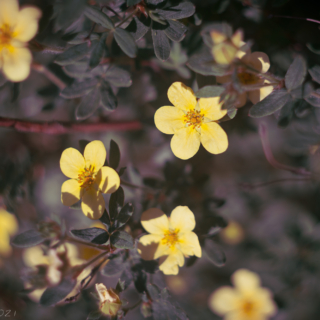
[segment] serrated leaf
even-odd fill
[[[183,2],[179,4],[179,5],[171,7],[168,9],[163,10],[161,9],[156,10],[157,13],[163,18],[172,20],[175,19],[183,19],[192,16],[195,12],[195,6],[190,2]]]
[[[113,140],[111,140],[110,143],[109,160],[109,166],[114,169],[116,170],[120,162],[120,158],[121,156],[119,147],[117,143]]]
[[[91,116],[98,108],[100,104],[101,97],[100,96],[100,88],[97,86],[92,90],[84,97],[82,99],[80,103],[77,107],[75,113],[77,121],[78,120],[84,120]]]
[[[188,29],[184,24],[178,21],[172,20],[168,20],[168,23],[169,25],[164,31],[168,38],[172,40],[172,41],[179,42],[183,40]]]
[[[320,83],[320,66],[318,65],[313,66],[311,69],[308,70],[310,75],[311,75],[312,79],[318,83]]]
[[[74,82],[71,86],[67,87],[61,91],[60,96],[61,96],[68,99],[77,98],[87,94],[96,86],[98,82],[96,78],[91,78],[93,79],[87,79],[81,82]]]
[[[306,63],[304,58],[300,56],[297,56],[294,60],[292,64],[290,66],[285,76],[285,84],[287,89],[292,90],[296,88],[303,83],[304,80],[307,72],[307,68]]]
[[[92,227],[94,228],[78,229],[80,230],[75,229],[70,231],[71,232],[73,236],[87,242],[90,242],[98,244],[103,244],[107,242],[109,238],[109,235],[104,229],[100,228]]]
[[[75,286],[77,280],[63,279],[60,284],[54,287],[50,287],[45,290],[40,299],[40,304],[43,306],[51,306],[56,304],[62,300],[72,291]]]
[[[164,61],[168,59],[170,55],[170,43],[164,31],[165,30],[156,29],[152,28],[152,35],[154,50],[156,55],[158,59]]]
[[[114,28],[114,25],[111,19],[104,13],[97,8],[92,6],[87,5],[84,11],[84,13],[88,18],[94,22],[95,22],[108,29],[110,29]]]
[[[106,71],[105,76],[105,80],[109,82],[111,84],[117,87],[127,87],[131,86],[132,82],[130,73],[123,69],[119,68],[115,66],[112,66]]]
[[[86,320],[96,320],[101,319],[99,318],[103,315],[102,314],[100,310],[95,310],[97,311],[92,311],[88,316]]]
[[[137,50],[137,46],[136,45],[135,40],[131,34],[127,31],[123,29],[119,28],[115,28],[114,33],[114,39],[125,54],[132,58],[136,57]]]
[[[226,89],[222,86],[216,85],[209,85],[211,86],[206,86],[197,91],[195,94],[197,98],[204,98],[217,97],[221,95],[225,90]]]
[[[204,250],[203,250],[206,256],[209,260],[211,262],[216,266],[219,267],[221,267],[225,265],[226,259],[225,253],[212,241],[208,241],[207,239],[205,246]]]
[[[106,33],[104,33],[101,37],[99,41],[93,50],[90,57],[89,64],[90,67],[93,68],[99,65],[100,62],[104,54],[106,46],[106,44],[105,42],[108,34]]]
[[[129,220],[133,213],[134,209],[133,205],[131,203],[127,203],[121,210],[116,218],[114,224],[116,229],[121,227],[126,224],[128,220]]]
[[[43,238],[43,237],[39,231],[35,230],[29,230],[27,231],[22,233],[14,237],[12,241],[12,245],[13,245],[16,247],[24,248],[34,246],[44,242],[45,238]]]
[[[128,265],[124,262],[122,257],[120,256],[118,257],[112,258],[103,269],[102,272],[103,275],[110,277],[114,276],[122,272],[127,266]]]
[[[80,60],[89,54],[89,53],[92,49],[92,46],[95,46],[97,43],[97,41],[93,41],[90,47],[88,42],[73,46],[69,48],[61,54],[57,56],[54,62],[60,65],[61,66],[65,66],[73,63]]]
[[[151,19],[149,17],[147,18],[143,15],[142,15],[138,18],[139,17],[134,17],[126,29],[132,35],[135,40],[136,41],[137,41],[143,37],[148,31],[150,28]]]
[[[111,220],[114,221],[115,218],[118,214],[122,208],[124,204],[124,192],[121,186],[120,186],[116,192],[112,193],[110,198],[109,205],[109,212]]]
[[[111,235],[110,238],[110,242],[114,247],[122,249],[133,249],[134,245],[134,241],[133,239],[127,232],[123,231],[117,231]]]
[[[106,109],[109,111],[114,111],[117,107],[117,99],[113,92],[112,88],[111,87],[107,82],[103,81],[101,87],[100,86],[101,101],[101,105]]]
[[[291,98],[290,94],[284,89],[279,89],[281,90],[276,90],[274,91],[264,99],[256,104],[251,108],[249,112],[249,116],[257,118],[267,116],[272,114],[276,111],[282,108]]]

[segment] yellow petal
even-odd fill
[[[231,63],[232,63],[236,56],[238,51],[239,50],[232,45],[228,43],[220,43],[222,44],[215,45],[212,49],[212,54],[215,60],[218,64],[227,65]]]
[[[45,265],[49,264],[49,257],[45,255],[41,245],[36,245],[38,246],[31,247],[24,250],[22,256],[24,264],[28,267],[32,267],[38,265]]]
[[[217,314],[222,316],[232,311],[236,308],[237,308],[237,303],[239,296],[239,295],[236,290],[231,287],[230,287],[225,286],[220,288],[213,292],[209,298],[208,303],[210,309]]]
[[[69,148],[65,150],[64,150],[61,156],[60,161],[60,167],[63,174],[70,178],[76,179],[78,178],[78,174],[82,172],[84,170],[85,166],[85,162],[83,157],[79,151],[73,148]]]
[[[137,250],[143,260],[148,260],[146,261],[154,260],[155,253],[157,249],[159,244],[157,243],[152,243],[148,245],[144,245],[141,241],[142,238],[146,236],[143,236],[139,241],[138,243]]]
[[[197,103],[196,98],[192,89],[180,82],[175,82],[169,87],[168,92],[168,97],[171,103],[176,107],[180,109],[185,111],[189,111],[190,109],[194,109]]]
[[[84,151],[84,157],[86,164],[87,169],[90,165],[94,168],[94,172],[98,172],[100,168],[104,165],[106,159],[107,153],[104,144],[100,141],[98,139],[87,144]]]
[[[260,285],[260,279],[258,275],[257,274],[246,269],[238,269],[232,276],[232,282],[237,289],[242,292],[250,291],[251,292],[257,289]]]
[[[13,31],[15,36],[14,37],[19,40],[25,42],[27,42],[31,40],[36,34],[38,30],[38,20],[39,20],[41,16],[41,12],[38,8],[34,7],[25,7],[20,10],[18,17],[17,23]]]
[[[25,48],[17,48],[11,46],[9,51],[4,48],[2,58],[3,56],[3,72],[8,79],[14,82],[24,81],[29,75],[30,71],[30,67],[32,60],[32,55],[29,49]]]
[[[198,237],[194,232],[188,232],[179,237],[179,240],[180,248],[182,252],[185,256],[190,256],[194,255],[200,258],[202,256],[202,252]]]
[[[248,96],[250,100],[253,104],[255,104],[262,100],[270,94],[271,94],[273,90],[273,86],[268,86],[261,88],[257,90],[253,90],[248,92]]]
[[[210,123],[206,123],[202,124],[201,129],[201,142],[205,149],[209,152],[215,154],[219,154],[225,152],[228,147],[228,140],[227,136],[225,132],[220,126],[220,125],[214,122],[208,122]]]
[[[241,31],[240,29],[236,31],[231,38],[232,43],[237,47],[240,48],[242,45],[243,34],[242,29]]]
[[[159,257],[164,256],[171,254],[171,253],[176,251],[176,248],[174,247],[170,247],[164,244],[161,243],[163,242],[159,242],[157,249],[154,254],[154,259],[158,259]]]
[[[194,215],[190,209],[186,206],[177,206],[172,212],[169,221],[170,229],[178,229],[180,233],[181,232],[188,232],[192,231],[195,227],[196,224]]]
[[[213,42],[214,44],[218,44],[221,43],[227,39],[226,35],[223,33],[216,30],[212,30],[210,34]]]
[[[270,66],[270,61],[268,55],[263,52],[254,52],[252,53],[247,55],[242,58],[242,61],[247,64],[251,66],[256,70],[262,73],[266,73],[269,70]]]
[[[0,0],[0,23],[1,25],[5,23],[11,26],[15,24],[17,20],[18,16],[19,8],[19,4],[18,0]]]
[[[105,202],[103,197],[100,191],[96,191],[92,187],[84,192],[82,199],[81,207],[84,214],[89,218],[93,220],[96,220],[100,218],[103,214],[105,207]]]
[[[105,166],[101,168],[97,174],[96,179],[96,183],[98,184],[99,188],[102,193],[113,193],[119,188],[120,184],[120,178],[117,172],[113,169]]]
[[[141,223],[145,230],[152,234],[160,235],[164,235],[162,234],[169,229],[169,224],[168,217],[159,209],[155,208],[151,208],[142,213],[141,219]]]
[[[8,233],[3,233],[0,237],[0,255],[6,257],[10,255],[12,251],[12,249],[10,245],[10,238]]]
[[[272,298],[272,293],[270,290],[263,288],[258,288],[255,292],[255,297],[257,301],[258,299],[260,306],[260,310],[259,310],[262,314],[267,316],[269,317],[273,315],[277,312],[277,307]]]
[[[139,242],[145,246],[146,246],[152,243],[159,243],[161,241],[162,237],[162,235],[150,234],[142,236],[139,240]]]
[[[213,121],[218,120],[222,118],[227,114],[227,110],[222,110],[221,107],[222,103],[220,101],[219,103],[220,97],[214,97],[212,98],[200,98],[199,101],[199,106],[202,114],[204,114],[204,117],[208,118]]]
[[[161,257],[159,261],[159,268],[164,274],[169,275],[177,275],[179,271],[178,265],[179,266],[183,266],[184,264],[184,258],[183,254],[179,251],[177,250],[175,253],[167,256]]]
[[[18,223],[16,217],[12,214],[3,209],[0,209],[0,234],[5,232],[9,234],[10,235],[14,235],[18,230]]]
[[[62,203],[66,206],[71,206],[80,200],[81,193],[81,189],[80,185],[78,181],[74,179],[71,179],[66,181],[62,184],[61,191],[61,199]]]
[[[192,157],[196,154],[199,149],[200,145],[200,134],[191,126],[189,126],[189,127],[181,129],[175,133],[171,140],[171,147],[172,151],[176,157],[177,157],[184,160],[188,159]]]
[[[185,125],[184,121],[185,115],[185,113],[181,110],[175,107],[168,106],[164,106],[164,107],[159,108],[156,112],[154,116],[155,126],[156,124],[157,129],[166,134],[173,134],[178,130],[184,127]]]

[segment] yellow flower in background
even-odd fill
[[[169,219],[160,209],[154,208],[149,209],[142,214],[141,219],[141,223],[145,230],[149,232],[150,234],[143,236],[139,239],[138,250],[143,260],[151,260],[160,258],[160,264],[159,268],[164,274],[171,275],[177,275],[179,270],[178,266],[182,267],[184,264],[184,257],[186,257],[194,255],[201,258],[202,252],[197,235],[192,231],[195,227],[196,224],[194,215],[187,206],[177,206],[172,212]]]
[[[154,118],[156,127],[162,132],[166,134],[174,134],[171,141],[171,148],[176,157],[186,160],[194,156],[198,152],[201,143],[207,151],[214,154],[218,154],[224,152],[228,146],[228,139],[226,133],[220,126],[217,121],[227,114],[227,110],[221,110],[221,105],[219,102],[219,97],[211,98],[201,98],[197,100],[192,89],[179,82],[175,82],[170,87],[168,91],[168,97],[170,101],[174,106],[163,106],[156,111]]]
[[[277,308],[272,298],[271,291],[260,286],[260,279],[258,275],[246,269],[238,269],[232,276],[232,282],[235,288],[227,286],[218,289],[209,297],[209,306],[213,312],[224,317],[225,320],[265,320],[272,316],[276,313]]]
[[[222,229],[220,233],[220,237],[221,237],[223,241],[229,244],[237,244],[244,240],[245,235],[242,227],[238,222],[230,220],[226,228]]]
[[[237,56],[237,55],[244,43],[243,40],[243,33],[241,30],[237,30],[232,36],[233,37],[229,38],[223,33],[217,30],[213,30],[210,34],[211,34],[211,38],[213,42],[213,46],[211,51],[214,58],[217,63],[223,65],[228,65],[232,63]]]
[[[30,71],[30,67],[32,60],[32,55],[30,51],[27,47],[27,42],[31,40],[36,34],[38,30],[38,21],[41,16],[41,12],[38,8],[27,6],[19,10],[19,4],[18,0],[0,0],[0,68],[9,80],[16,82],[25,80],[29,75]]]
[[[120,187],[120,179],[118,173],[113,169],[104,165],[107,153],[102,141],[95,140],[86,145],[83,157],[80,152],[73,148],[69,148],[63,151],[60,161],[60,167],[62,172],[71,179],[64,182],[61,189],[61,200],[64,205],[71,206],[80,200],[82,200],[81,207],[84,214],[91,219],[99,219],[103,214],[105,207],[105,202],[102,193],[113,193]]]
[[[267,96],[273,91],[273,85],[268,86],[269,81],[260,76],[259,74],[255,73],[244,67],[239,67],[237,71],[238,80],[243,87],[246,91],[239,94],[238,98],[234,106],[238,108],[245,105],[248,98],[254,104],[262,100]],[[254,69],[260,74],[267,73],[270,67],[270,62],[268,57],[265,53],[261,52],[255,52],[251,53],[249,49],[245,52],[241,52],[239,56],[241,62],[246,65]],[[225,75],[227,76],[216,77],[218,83],[227,83],[232,81],[232,75]],[[260,88],[258,87],[263,85],[267,85]]]
[[[100,304],[99,308],[103,314],[107,315],[108,316],[116,316],[118,312],[121,308],[122,304],[118,295],[114,292],[112,288],[108,289],[106,288],[104,284],[100,283],[95,285],[97,293],[98,293],[100,301]]]
[[[8,212],[2,208],[0,208],[0,257],[6,257],[10,255],[12,251],[12,249],[10,245],[10,236],[13,236],[18,230],[18,225],[16,217]],[[1,260],[0,263],[1,265]]]

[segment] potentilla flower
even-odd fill
[[[235,104],[236,108],[242,107],[246,102],[248,97],[250,101],[254,104],[262,100],[267,96],[273,91],[273,85],[268,86],[269,81],[260,76],[259,73],[262,74],[267,73],[270,67],[270,62],[268,57],[265,53],[261,52],[255,52],[251,53],[249,49],[245,52],[240,51],[238,57],[244,65],[243,67],[238,67],[237,74],[239,83],[245,91],[241,93],[238,93],[238,98]],[[225,75],[227,76],[216,77],[218,83],[227,83],[232,82],[232,75]],[[245,65],[254,69],[256,72],[253,71],[245,67]]]
[[[236,320],[266,320],[277,312],[277,308],[272,298],[271,291],[260,286],[260,279],[258,275],[246,269],[238,269],[232,276],[232,283],[234,284],[234,288],[227,286],[218,289],[209,297],[209,306],[211,310],[219,315],[224,317],[225,320],[229,319]]]
[[[12,251],[12,249],[10,245],[10,236],[13,236],[18,230],[18,225],[16,217],[8,212],[2,208],[0,208],[0,257],[6,257],[10,255]],[[0,261],[0,266],[1,264],[1,259]]]
[[[183,266],[186,257],[194,255],[201,258],[202,252],[197,235],[192,231],[196,226],[194,215],[187,206],[177,206],[172,212],[169,219],[160,209],[154,208],[149,209],[142,214],[141,219],[141,223],[145,230],[151,234],[140,237],[138,246],[138,250],[143,260],[151,260],[160,258],[160,269],[165,274],[170,275],[174,275],[178,274],[179,268]]]
[[[100,303],[99,308],[103,314],[107,315],[108,316],[115,316],[121,308],[122,304],[119,297],[114,291],[112,288],[108,289],[106,288],[104,284],[100,283],[95,285],[96,286],[96,290],[99,296]]]
[[[178,158],[186,160],[194,156],[198,152],[201,143],[207,151],[214,154],[218,154],[224,152],[228,146],[228,139],[226,134],[217,121],[227,114],[227,110],[221,110],[221,103],[219,103],[219,97],[209,98],[201,98],[197,101],[192,89],[179,82],[175,82],[170,87],[168,91],[168,97],[170,101],[174,106],[163,106],[156,111],[154,118],[156,127],[162,132],[166,134],[174,134],[171,141],[171,147],[172,151]]]
[[[26,79],[30,72],[30,67],[32,59],[32,55],[30,51],[27,47],[27,42],[31,40],[36,35],[38,28],[38,21],[41,16],[41,12],[38,8],[27,6],[19,10],[19,4],[18,0],[0,0],[0,68],[8,79],[15,82],[21,81]]]
[[[107,153],[102,141],[95,140],[86,145],[83,157],[80,152],[73,148],[69,148],[63,151],[60,161],[60,167],[62,172],[71,179],[64,182],[61,189],[61,199],[63,204],[67,206],[71,206],[81,199],[82,200],[81,207],[83,212],[88,218],[96,220],[102,216],[105,208],[105,202],[102,193],[113,193],[120,187],[120,179],[118,173],[113,169],[104,165]]]

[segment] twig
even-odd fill
[[[113,13],[122,21],[123,19],[118,13],[109,6],[108,5],[104,5],[103,7],[102,5],[101,11],[104,7],[105,8]]]
[[[262,123],[259,126],[259,132],[264,152],[265,155],[268,162],[274,167],[283,170],[289,171],[293,173],[301,175],[310,176],[312,173],[308,171],[304,168],[299,168],[293,167],[280,163],[275,159],[271,150],[270,143],[268,137],[266,124]]]
[[[109,122],[87,123],[58,122],[31,122],[27,121],[8,118],[0,117],[0,127],[13,128],[19,132],[31,132],[35,133],[56,134],[66,134],[78,132],[85,132],[87,133],[96,132],[125,131],[140,130],[142,129],[142,124],[138,121]]]
[[[124,19],[116,26],[118,28],[119,27],[127,21],[136,14],[139,10],[137,7],[133,12]]]
[[[283,15],[270,15],[269,18],[279,18],[294,19],[307,21],[312,22],[319,24],[320,24],[320,21],[312,19],[300,17],[283,16],[281,16]]]
[[[133,184],[132,184],[121,179],[121,184],[128,187],[136,189],[148,190],[148,192],[151,188],[144,186],[140,186]]]
[[[75,238],[69,237],[67,236],[64,240],[67,242],[71,242],[84,245],[95,248],[96,249],[106,251],[106,250],[110,250],[109,246],[95,244],[90,242],[86,242]]]
[[[249,190],[258,188],[267,186],[273,184],[282,182],[295,181],[312,181],[311,177],[309,178],[300,178],[302,179],[296,178],[297,179],[293,178],[281,179],[265,182],[256,184],[252,184],[244,183],[240,184],[240,187],[244,188]]]

